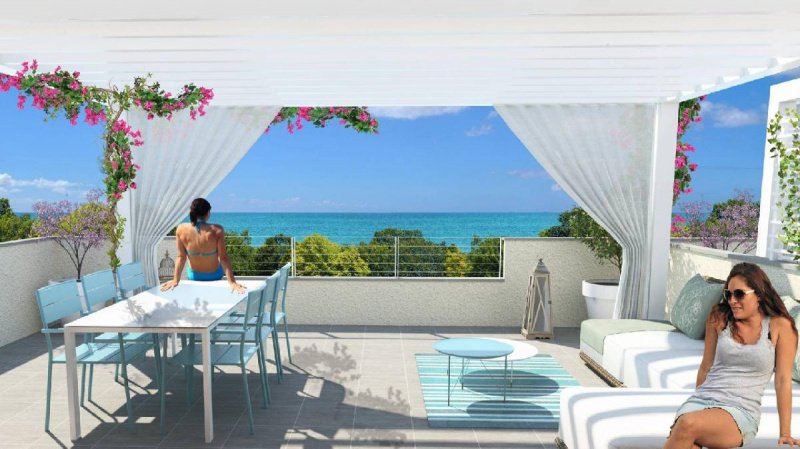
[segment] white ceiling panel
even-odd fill
[[[190,82],[215,89],[215,104],[352,105],[392,106],[413,105],[479,105],[518,103],[654,102],[690,98],[800,66],[800,3],[796,0],[722,0],[690,1],[592,0],[551,2],[520,0],[417,0],[364,2],[311,0],[301,3],[266,1],[138,1],[123,8],[105,1],[85,0],[80,3],[46,0],[32,0],[5,4],[0,19],[0,71],[15,71],[22,61],[36,58],[46,70],[58,65],[81,72],[83,81],[105,86],[130,82],[134,76],[150,72],[168,90]]]

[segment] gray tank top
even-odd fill
[[[717,342],[714,362],[703,384],[698,388],[692,397],[697,399],[716,402],[725,405],[730,405],[740,407],[751,415],[756,423],[760,423],[761,409],[761,401],[764,390],[774,371],[775,359],[775,349],[768,337],[769,331],[770,318],[766,316],[762,322],[762,330],[758,341],[754,344],[742,344],[735,341],[731,335],[730,325],[721,332]]]

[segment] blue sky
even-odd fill
[[[558,212],[573,206],[573,201],[561,191],[490,107],[372,108],[380,123],[380,135],[361,135],[334,124],[322,130],[307,126],[291,135],[281,126],[262,136],[231,174],[208,196],[216,211],[293,212],[463,212],[469,211]],[[33,201],[67,198],[82,201],[85,191],[103,184],[98,162],[101,152],[101,128],[83,124],[73,127],[65,120],[43,121],[41,112],[30,107],[19,112],[15,92],[0,93],[0,196],[8,197],[15,211],[30,211]],[[692,183],[693,193],[685,196],[685,200],[703,200],[713,203],[732,197],[736,189],[752,191],[757,198],[760,193],[769,85],[800,77],[800,71],[796,70],[711,94],[704,103],[703,120],[687,133],[685,140],[698,148],[691,161],[700,164]]]

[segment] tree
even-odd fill
[[[555,226],[539,231],[539,237],[574,237],[571,233],[570,222],[573,216],[575,216],[581,213],[582,209],[575,207],[571,209],[560,213],[558,217],[559,224]]]
[[[303,276],[369,276],[369,265],[360,257],[356,248],[341,246],[318,234],[311,234],[296,245],[296,274]]]
[[[253,264],[256,268],[257,275],[270,275],[281,268],[282,266],[291,261],[291,237],[279,233],[278,235],[267,238],[263,244],[254,250],[253,255]]]
[[[253,263],[253,253],[252,240],[248,230],[244,230],[242,233],[238,233],[230,231],[226,231],[225,235],[226,253],[227,253],[233,270],[235,274],[246,275],[255,275],[256,269]]]
[[[464,277],[468,276],[471,270],[471,266],[468,255],[463,253],[459,248],[454,245],[447,248],[445,259],[445,277]]]
[[[23,239],[30,237],[33,221],[30,215],[26,214],[18,217],[13,211],[7,198],[0,198],[0,242]]]
[[[77,280],[81,279],[82,266],[86,255],[90,249],[100,246],[107,238],[107,227],[113,220],[114,211],[109,205],[100,202],[101,191],[91,191],[87,196],[87,203],[79,204],[64,200],[54,203],[38,202],[33,205],[34,210],[38,215],[38,219],[33,226],[33,231],[38,235],[44,237],[52,237],[67,253],[77,272]]]
[[[611,263],[621,271],[622,261],[622,248],[616,240],[586,212],[581,208],[577,206],[559,215],[559,225],[541,231],[539,235],[545,237],[576,237],[589,247],[597,258]]]
[[[682,210],[686,217],[686,222],[681,231],[681,235],[688,237],[699,237],[704,246],[734,252],[750,253],[755,247],[757,235],[760,209],[759,203],[754,201],[752,193],[745,191],[737,191],[736,197],[713,205],[706,217],[706,213],[709,209],[708,203],[700,201],[687,203],[682,206]]]
[[[502,276],[502,267],[500,263],[501,257],[501,239],[496,237],[482,239],[478,236],[474,236],[471,243],[471,250],[468,256],[470,267],[469,276],[474,277],[495,277]]]

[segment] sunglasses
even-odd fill
[[[723,295],[725,299],[729,301],[733,298],[739,301],[743,300],[745,296],[749,294],[754,292],[756,290],[747,290],[737,289],[733,290],[723,289]]]

